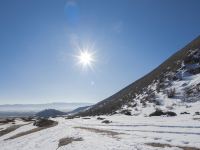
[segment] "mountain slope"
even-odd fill
[[[67,113],[70,114],[74,114],[82,112],[86,110],[90,107],[92,106],[85,106],[83,107],[79,107]]]
[[[200,46],[200,36],[199,36],[183,48],[169,58],[159,66],[151,72],[140,79],[131,84],[115,94],[108,98],[98,103],[86,111],[80,113],[81,116],[93,115],[112,114],[121,109],[125,105],[134,104],[139,94],[143,94],[144,96],[144,92],[148,93],[148,97],[154,97],[147,100],[143,100],[144,99],[140,98],[139,97],[140,103],[147,103],[144,101],[147,101],[151,103],[157,103],[155,96],[156,95],[160,93],[154,90],[157,90],[152,88],[148,89],[148,86],[152,86],[163,80],[165,81],[170,76],[169,73],[171,73],[174,78],[178,78],[176,77],[180,74],[180,70],[181,68],[183,72],[183,63],[185,62],[190,63],[194,60],[193,56],[198,52],[199,52]],[[197,75],[198,73],[199,58],[196,58],[198,59],[194,61],[194,65],[197,64],[196,72]],[[165,87],[166,90],[161,92],[166,92],[167,88],[169,88],[170,87]],[[186,70],[186,72],[190,71],[192,70]],[[142,99],[143,102],[141,102]],[[192,76],[191,72],[190,73]]]

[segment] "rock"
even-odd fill
[[[86,117],[81,119],[87,119],[85,120],[90,119],[92,118]]]
[[[156,111],[152,113],[149,115],[150,117],[153,116],[161,116],[166,114],[161,110],[156,110]]]
[[[101,122],[107,124],[112,123],[112,121],[106,120],[105,120]]]
[[[182,112],[180,113],[181,115],[186,114],[191,114],[187,112]]]
[[[98,117],[97,120],[104,120],[105,118]]]
[[[132,115],[130,110],[126,109],[127,110],[123,110],[119,113],[130,116]]]
[[[166,113],[165,111],[165,115],[170,116],[177,116],[177,114],[176,113],[171,111],[167,111]]]
[[[174,112],[170,111],[164,112],[161,110],[156,110],[156,111],[152,113],[149,115],[150,117],[153,116],[175,116],[178,115]]]

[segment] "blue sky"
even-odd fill
[[[75,1],[59,0],[0,0],[0,104],[27,103],[68,102],[97,102],[113,94],[122,88],[149,72],[171,55],[200,34],[200,1],[198,0],[79,0]],[[90,46],[94,48],[90,50],[95,52],[95,61],[93,64],[93,69],[87,68],[84,71],[73,56],[78,54],[77,45],[81,47]]]

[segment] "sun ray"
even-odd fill
[[[76,54],[76,58],[78,62],[78,63],[82,68],[83,69],[85,70],[89,68],[93,70],[93,66],[95,61],[95,53],[88,49],[87,48],[83,49],[80,48],[79,50],[79,54],[77,56]]]

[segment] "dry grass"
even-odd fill
[[[10,123],[15,122],[15,119],[0,119],[0,124],[3,125],[1,124],[6,124]]]
[[[115,138],[118,138],[117,135],[122,134],[124,133],[120,133],[112,131],[100,129],[93,128],[83,127],[74,127],[74,128],[86,130],[97,133],[105,135],[111,136]]]
[[[168,144],[156,143],[146,143],[146,145],[150,145],[149,146],[163,148],[168,147],[172,148],[170,147],[175,147],[185,150],[200,150],[199,148],[192,147],[188,147],[176,146]]]
[[[0,131],[0,137],[4,135],[14,131],[20,127],[24,125],[14,125],[12,126],[11,126],[5,129]]]
[[[34,133],[42,130],[56,126],[58,123],[59,122],[54,122],[54,124],[46,127],[39,127],[23,132],[19,133],[7,139],[4,140],[7,140],[14,139],[19,137]]]
[[[62,146],[68,145],[69,144],[75,141],[84,141],[82,140],[84,139],[80,138],[66,137],[67,138],[63,138],[59,140],[58,148],[57,149]]]

